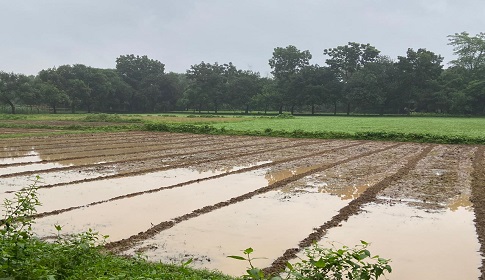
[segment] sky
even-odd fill
[[[146,55],[165,64],[166,72],[184,73],[192,65],[202,62],[232,63],[239,69],[257,71],[264,77],[270,75],[269,61],[275,48],[293,45],[302,50],[309,50],[313,57],[310,63],[325,65],[323,50],[352,42],[369,43],[386,55],[394,59],[405,55],[408,48],[425,48],[443,56],[446,63],[454,58],[452,46],[448,45],[448,35],[465,31],[473,35],[485,31],[485,0],[261,0],[37,0],[0,0],[0,71],[35,75],[41,70],[67,64],[80,64],[100,68],[116,68],[116,57],[127,54]]]

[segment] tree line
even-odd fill
[[[276,47],[269,61],[272,77],[262,77],[256,72],[239,69],[230,62],[224,64],[203,62],[193,65],[184,73],[166,73],[164,64],[147,56],[121,55],[116,60],[116,69],[99,69],[80,64],[67,65],[41,70],[36,77],[0,71],[0,102],[8,106],[13,115],[19,105],[32,107],[47,106],[56,114],[58,108],[68,108],[72,111],[101,112],[154,113],[178,110],[209,111],[217,113],[222,110],[238,112],[263,111],[319,113],[338,113],[407,114],[414,112],[485,115],[485,32],[472,36],[467,31],[448,36],[449,43],[453,48],[456,59],[452,60],[448,68],[444,68],[442,56],[424,48],[407,50],[406,54],[393,59],[384,55],[373,45],[352,42],[334,48],[324,49],[323,53],[327,58],[324,65],[310,64],[311,54],[308,50],[299,50],[296,46]]]

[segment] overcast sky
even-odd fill
[[[203,61],[224,63],[233,62],[236,67],[260,72],[263,77],[271,71],[268,62],[275,47],[294,45],[301,50],[309,50],[313,56],[312,62],[324,66],[323,50],[352,42],[369,43],[392,58],[405,54],[408,48],[425,48],[445,57],[445,61],[453,60],[452,47],[448,45],[447,35],[466,31],[473,35],[485,31],[485,0],[242,0],[77,0],[0,0],[0,70],[28,74],[37,74],[40,70],[66,64],[81,64],[101,68],[115,68],[117,56],[125,54],[146,55],[165,64],[167,71],[184,72],[192,65]]]

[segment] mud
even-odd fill
[[[440,259],[447,255],[439,247],[444,241],[459,237],[453,244],[464,244],[460,248],[449,246],[465,264],[460,265],[470,272],[464,278],[473,279],[484,274],[481,257],[475,251],[484,252],[485,230],[485,150],[483,146],[435,145],[362,141],[219,136],[141,132],[126,132],[28,137],[12,140],[0,139],[0,199],[13,197],[13,192],[26,186],[35,175],[40,174],[43,179],[38,193],[43,204],[39,209],[35,230],[39,236],[47,238],[55,232],[53,224],[62,224],[64,235],[92,228],[112,237],[106,247],[114,252],[126,254],[143,253],[151,259],[179,263],[181,259],[192,257],[196,267],[216,268],[238,276],[246,264],[224,258],[250,246],[256,249],[256,255],[269,258],[257,264],[268,272],[283,270],[283,264],[298,255],[313,242],[324,242],[331,238],[348,245],[356,244],[353,239],[369,239],[377,248],[370,251],[395,259],[396,276],[390,275],[388,279],[404,279],[412,273],[405,267],[420,268],[419,259],[408,257],[407,252],[416,252],[420,246],[426,249],[426,263],[430,271],[445,270],[452,265]]]

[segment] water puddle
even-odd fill
[[[42,160],[38,152],[32,151],[28,151],[30,152],[21,153],[23,154],[19,157],[1,158],[0,159],[0,165],[10,164],[23,163],[27,163],[31,162],[33,163],[38,162]]]
[[[0,175],[12,174],[15,173],[31,171],[42,171],[47,169],[64,167],[67,165],[63,165],[58,163],[31,163],[33,164],[15,166],[7,167],[0,168]]]
[[[364,212],[352,217],[340,227],[330,229],[324,240],[320,242],[321,246],[330,246],[329,242],[335,242],[351,246],[359,244],[361,239],[371,243],[370,252],[392,260],[393,272],[387,276],[388,280],[429,279],[451,280],[460,279],[478,279],[480,273],[478,268],[481,264],[481,258],[478,252],[480,247],[476,234],[473,220],[475,216],[469,207],[453,205],[447,210],[433,210],[419,209],[400,203],[396,204],[370,204],[363,208]]]
[[[39,171],[40,179],[36,185],[40,187],[41,186],[62,183],[67,183],[73,181],[86,179],[103,177],[117,173],[116,169],[112,167],[110,168],[104,168],[101,170],[96,167],[87,168],[75,170],[69,170],[54,172],[42,173],[42,171]],[[28,176],[22,175],[20,176],[10,177],[1,179],[0,188],[1,186],[0,199],[3,193],[10,193],[14,192],[31,185],[33,180],[35,179],[36,175]]]
[[[190,258],[194,259],[193,267],[216,269],[228,274],[237,275],[242,275],[246,268],[247,263],[227,258],[228,255],[242,255],[241,250],[251,247],[255,249],[254,257],[263,257],[268,258],[255,261],[256,266],[265,267],[282,254],[286,249],[294,246],[315,227],[322,224],[336,214],[339,209],[347,204],[338,197],[323,193],[316,194],[311,192],[294,194],[290,196],[286,193],[279,191],[271,191],[246,201],[225,207],[181,223],[140,244],[126,253],[134,254],[141,251],[152,261],[174,262],[179,263]]]
[[[74,233],[84,231],[91,228],[110,235],[110,242],[128,237],[150,228],[151,226],[191,212],[199,208],[217,203],[255,190],[267,184],[261,170],[243,173],[230,175],[214,180],[201,181],[197,183],[193,183],[180,188],[176,188],[129,198],[96,205],[67,212],[57,215],[38,219],[33,230],[41,236],[54,235],[53,224],[62,224],[64,233]],[[144,183],[134,179],[134,188],[144,189]],[[72,195],[63,196],[67,198]],[[71,199],[76,200],[77,196]],[[100,197],[97,193],[95,197]]]

